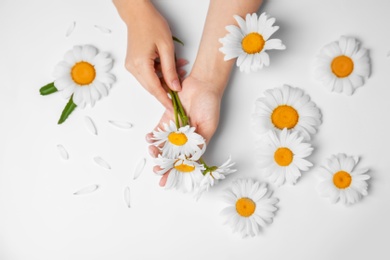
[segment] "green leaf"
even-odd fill
[[[56,92],[59,90],[54,86],[54,82],[50,83],[46,85],[41,88],[40,89],[40,94],[43,95],[48,95]]]
[[[73,111],[77,106],[73,101],[73,95],[72,95],[64,109],[58,122],[58,124],[62,124],[68,117]]]
[[[181,40],[174,36],[172,36],[172,39],[177,42],[183,45],[184,47],[184,44]]]

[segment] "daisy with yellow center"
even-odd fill
[[[234,58],[238,58],[236,63],[240,70],[248,73],[252,71],[254,72],[260,69],[264,66],[269,66],[270,62],[269,56],[266,51],[274,49],[283,50],[286,48],[279,39],[269,39],[271,35],[280,28],[272,25],[275,23],[275,18],[268,18],[266,13],[262,13],[259,18],[256,13],[251,14],[246,14],[246,20],[236,15],[234,17],[239,26],[231,25],[227,26],[226,30],[230,32],[223,38],[219,41],[224,45],[220,49],[221,52],[225,54],[224,60],[229,60]]]
[[[360,47],[358,42],[355,38],[342,36],[339,40],[328,44],[322,48],[316,60],[315,75],[318,80],[331,91],[342,92],[348,95],[352,95],[357,88],[363,86],[364,82],[370,75],[370,60],[367,49]]]
[[[359,161],[357,157],[348,156],[344,154],[336,154],[338,155],[333,155],[327,160],[326,165],[321,167],[318,173],[321,180],[318,186],[318,191],[323,197],[328,197],[333,204],[339,201],[344,204],[353,204],[359,201],[362,197],[367,195],[367,189],[368,185],[367,180],[371,178],[367,173],[369,169],[365,168],[360,169],[356,167]]]
[[[321,123],[321,116],[320,111],[310,99],[309,95],[305,95],[301,89],[291,87],[287,85],[280,88],[270,89],[264,92],[264,96],[256,100],[255,107],[255,112],[253,116],[253,127],[256,132],[261,134],[265,134],[270,130],[282,131],[285,127],[289,130],[297,131],[301,133],[306,140],[310,140],[310,135],[316,133],[318,127]]]
[[[75,46],[64,55],[64,60],[58,63],[55,68],[53,73],[56,80],[40,89],[40,93],[43,95],[47,95],[55,92],[60,91],[65,98],[70,98],[68,103],[64,110],[59,123],[62,123],[73,110],[76,106],[83,108],[89,104],[93,107],[96,102],[102,97],[108,95],[111,86],[115,81],[115,76],[108,72],[112,69],[113,61],[106,52],[100,52],[94,47],[90,45],[86,45],[82,46]]]
[[[207,167],[203,173],[203,177],[196,191],[195,198],[197,200],[200,198],[203,193],[208,191],[210,187],[212,187],[218,183],[221,180],[225,179],[227,175],[236,172],[236,169],[232,169],[231,167],[235,165],[235,163],[231,161],[231,157],[229,157],[227,161],[220,166],[218,168],[217,166]]]
[[[157,174],[161,175],[165,174],[169,171],[168,179],[164,188],[169,189],[175,188],[184,192],[190,192],[199,186],[199,184],[203,177],[202,171],[205,169],[203,165],[198,163],[194,160],[187,158],[183,155],[179,156],[178,158],[174,159],[165,158],[160,155],[156,160],[156,164],[161,170]]]
[[[189,125],[183,126],[178,129],[176,125],[173,121],[170,121],[169,124],[164,124],[164,128],[163,130],[159,128],[153,132],[154,137],[152,138],[155,140],[154,145],[163,147],[161,149],[163,157],[172,158],[176,158],[182,154],[188,157],[194,155],[194,153],[203,153],[206,147],[205,139],[200,135],[195,132],[195,127],[190,127]]]
[[[267,188],[266,184],[258,182],[249,179],[247,180],[237,180],[233,182],[231,187],[224,194],[224,200],[230,205],[222,210],[221,214],[227,217],[225,224],[231,225],[233,232],[239,232],[243,237],[259,235],[261,227],[265,227],[267,223],[271,223],[274,216],[274,212],[278,209],[274,206],[279,200],[271,196],[271,192]]]
[[[262,174],[271,182],[278,186],[279,186],[285,183],[295,184],[300,177],[302,171],[307,171],[313,164],[306,159],[312,153],[313,149],[309,143],[305,143],[302,136],[300,136],[298,132],[289,132],[286,127],[279,135],[273,131],[270,132],[268,137],[261,140],[257,149],[258,166]]]

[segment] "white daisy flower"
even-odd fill
[[[265,227],[267,223],[271,223],[274,216],[274,212],[278,209],[274,206],[278,201],[278,199],[271,196],[271,194],[268,190],[265,183],[256,182],[249,179],[247,180],[237,180],[232,183],[232,187],[224,192],[224,198],[230,205],[221,211],[221,214],[227,217],[225,224],[229,224],[233,228],[233,232],[239,232],[243,237],[259,235],[261,227]]]
[[[321,167],[318,174],[321,179],[321,181],[318,186],[318,191],[322,196],[329,197],[331,202],[335,203],[340,200],[344,204],[352,204],[358,202],[362,197],[367,195],[367,189],[368,185],[367,180],[371,178],[367,173],[369,169],[365,168],[360,169],[355,167],[359,161],[358,157],[353,157],[342,154],[335,155],[332,155],[330,159],[327,159],[326,165]]]
[[[309,143],[303,142],[303,137],[297,132],[288,131],[285,127],[279,135],[275,132],[271,131],[268,138],[264,138],[259,143],[260,145],[257,151],[258,163],[261,173],[273,183],[278,186],[282,185],[286,182],[290,184],[295,184],[298,179],[301,175],[301,171],[307,171],[313,164],[304,158],[308,157],[312,153],[313,149]]]
[[[255,112],[253,116],[253,125],[255,131],[261,134],[265,134],[270,130],[275,130],[280,131],[285,128],[291,130],[298,131],[303,135],[306,140],[310,140],[310,134],[315,134],[319,125],[321,124],[321,115],[320,111],[310,99],[309,95],[305,95],[301,89],[291,87],[287,85],[285,85],[280,88],[271,89],[264,91],[264,96],[256,100],[255,107]]]
[[[73,95],[73,102],[79,107],[84,107],[88,104],[94,106],[95,102],[103,96],[107,96],[112,83],[115,83],[115,76],[109,72],[113,65],[113,61],[106,52],[99,52],[95,47],[88,45],[82,46],[75,46],[64,55],[64,60],[58,63],[55,68],[53,73],[56,78],[53,85],[61,92],[66,99]]]
[[[169,125],[164,123],[164,130],[158,128],[158,130],[153,132],[154,137],[152,138],[155,140],[154,145],[158,146],[164,144],[162,148],[161,147],[163,157],[172,158],[176,158],[182,154],[188,157],[198,153],[200,159],[200,156],[204,151],[206,147],[205,139],[200,135],[195,132],[195,127],[185,126],[178,129],[173,121],[170,121]]]
[[[342,92],[348,95],[352,95],[357,88],[363,86],[364,82],[370,75],[370,60],[367,49],[360,47],[358,42],[355,38],[342,36],[339,40],[328,44],[322,48],[316,60],[315,73],[316,78],[331,91]]]
[[[196,192],[195,196],[194,196],[196,200],[198,200],[204,192],[209,190],[209,188],[213,186],[219,182],[219,180],[223,180],[228,175],[234,172],[236,172],[236,169],[232,169],[231,167],[235,165],[235,163],[231,161],[231,157],[229,157],[227,161],[220,166],[219,167],[215,166],[208,169],[203,173],[204,175]]]
[[[272,25],[275,23],[275,18],[268,18],[266,13],[262,13],[258,19],[256,12],[251,15],[247,13],[246,20],[236,15],[234,16],[239,26],[231,25],[227,26],[226,30],[230,32],[225,37],[220,39],[220,42],[224,45],[219,50],[225,54],[224,60],[229,60],[238,57],[236,64],[240,67],[240,71],[244,71],[248,73],[251,71],[255,72],[259,69],[263,68],[263,66],[269,66],[270,62],[269,56],[266,51],[274,49],[283,50],[286,48],[280,39],[269,39],[271,35],[280,28]]]
[[[156,164],[162,169],[156,174],[162,175],[170,171],[165,187],[165,188],[170,189],[175,188],[184,192],[190,192],[197,188],[203,176],[202,171],[205,169],[203,165],[198,163],[194,160],[189,159],[182,155],[175,159],[165,158],[160,155],[156,160]]]

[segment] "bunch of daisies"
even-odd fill
[[[161,153],[156,159],[156,164],[162,169],[157,173],[161,175],[169,173],[165,187],[168,189],[176,189],[185,192],[195,192],[195,198],[199,199],[203,193],[216,184],[221,180],[225,179],[225,176],[237,170],[231,168],[234,164],[229,156],[227,161],[220,166],[210,166],[203,160],[202,156],[206,150],[206,141],[202,136],[195,132],[195,127],[190,126],[189,119],[182,105],[177,92],[170,91],[170,95],[174,109],[175,120],[163,125],[163,129],[159,128],[153,132],[154,145],[160,149]]]

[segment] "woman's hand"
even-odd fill
[[[190,125],[196,127],[196,132],[201,135],[206,139],[206,144],[210,141],[216,130],[218,125],[220,113],[220,106],[223,92],[218,91],[223,88],[216,87],[213,83],[202,81],[190,75],[182,83],[183,89],[178,94],[186,113],[190,120]],[[160,152],[159,148],[153,145],[153,139],[152,141],[153,133],[148,133],[145,139],[151,144],[149,147],[149,151],[152,157],[157,157]],[[167,123],[171,120],[174,120],[174,115],[172,110],[166,110],[163,115],[157,127],[163,129],[163,123]],[[165,186],[166,181],[169,173],[163,175],[160,181],[160,186]],[[154,172],[157,172],[161,169],[157,166],[154,167]]]
[[[172,104],[167,94],[160,81],[155,69],[156,65],[161,66],[162,75],[169,88],[175,91],[180,91],[181,87],[176,68],[174,49],[174,45],[171,32],[168,24],[162,15],[158,12],[150,1],[144,0],[113,0],[120,15],[126,24],[128,29],[128,42],[125,66],[148,92],[155,96],[165,108],[172,110]]]

